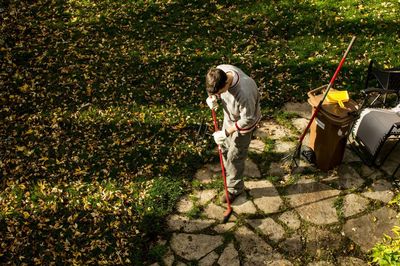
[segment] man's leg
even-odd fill
[[[242,193],[244,189],[243,172],[244,172],[245,160],[247,157],[248,149],[252,136],[252,132],[242,134],[235,132],[227,139],[226,144],[223,150],[224,163],[226,172],[227,180],[227,185],[229,193],[236,195]]]

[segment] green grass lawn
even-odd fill
[[[374,59],[386,67],[400,66],[398,0],[336,1],[135,1],[51,0],[25,1],[5,0],[0,3],[2,22],[0,26],[0,116],[2,120],[0,127],[0,260],[19,265],[46,264],[140,264],[154,261],[159,251],[148,248],[164,230],[164,219],[180,196],[191,188],[193,174],[205,161],[214,160],[211,150],[215,148],[210,138],[198,138],[199,125],[203,123],[211,124],[211,115],[205,104],[204,76],[208,68],[221,63],[229,63],[239,66],[256,80],[262,94],[263,114],[271,114],[286,101],[306,101],[308,91],[329,82],[352,36],[356,35],[357,39],[335,84],[336,88],[349,90],[355,99],[362,88],[369,60]]]

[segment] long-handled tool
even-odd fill
[[[302,143],[310,127],[316,116],[320,110],[324,101],[327,96],[330,89],[332,87],[335,80],[347,56],[347,55],[351,48],[356,38],[354,35],[347,49],[336,70],[327,87],[321,100],[315,109],[313,113],[307,126],[302,134],[299,139],[299,143],[298,143],[294,152],[292,156],[292,160],[291,167],[295,166],[294,165],[298,166],[297,162],[296,161],[300,156],[300,154]]]
[[[227,184],[225,170],[223,160],[222,151],[220,145],[218,145],[219,156],[220,160],[221,169],[224,182],[224,187],[227,204],[227,208],[225,212],[224,211],[224,216],[222,222],[225,223],[229,220],[230,215],[231,215],[233,210],[231,206],[231,203],[229,197],[229,193],[227,188]],[[215,132],[219,131],[218,127],[215,110],[213,109],[212,108],[212,113],[214,125]]]

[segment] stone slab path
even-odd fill
[[[263,121],[255,133],[255,137],[250,146],[249,158],[246,162],[245,181],[246,191],[232,203],[233,214],[227,224],[220,223],[226,207],[217,200],[223,191],[212,186],[221,179],[219,162],[205,165],[197,172],[194,178],[202,185],[189,195],[184,196],[176,206],[176,213],[172,214],[166,219],[168,238],[160,241],[167,251],[164,256],[161,265],[311,265],[368,265],[368,252],[377,242],[381,241],[384,234],[393,235],[391,229],[396,225],[400,225],[400,214],[388,203],[399,192],[390,176],[396,164],[392,162],[400,157],[400,148],[396,150],[389,162],[380,169],[368,167],[347,146],[342,164],[325,173],[303,159],[296,171],[290,172],[287,166],[280,159],[296,145],[295,138],[305,127],[310,116],[309,104],[286,104],[284,109],[299,116],[291,122],[296,128],[289,129],[271,120]],[[271,150],[266,148],[266,142],[275,144]]]

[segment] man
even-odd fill
[[[218,106],[218,99],[220,99],[224,114],[223,126],[221,130],[214,133],[213,136],[216,143],[221,147],[226,174],[230,202],[233,202],[235,198],[244,191],[244,183],[243,179],[244,165],[253,131],[261,118],[260,105],[259,103],[260,97],[256,83],[240,69],[231,65],[224,64],[210,69],[206,76],[206,89],[209,95],[206,101],[209,108],[215,110]],[[226,198],[224,194],[220,200],[225,204]]]

